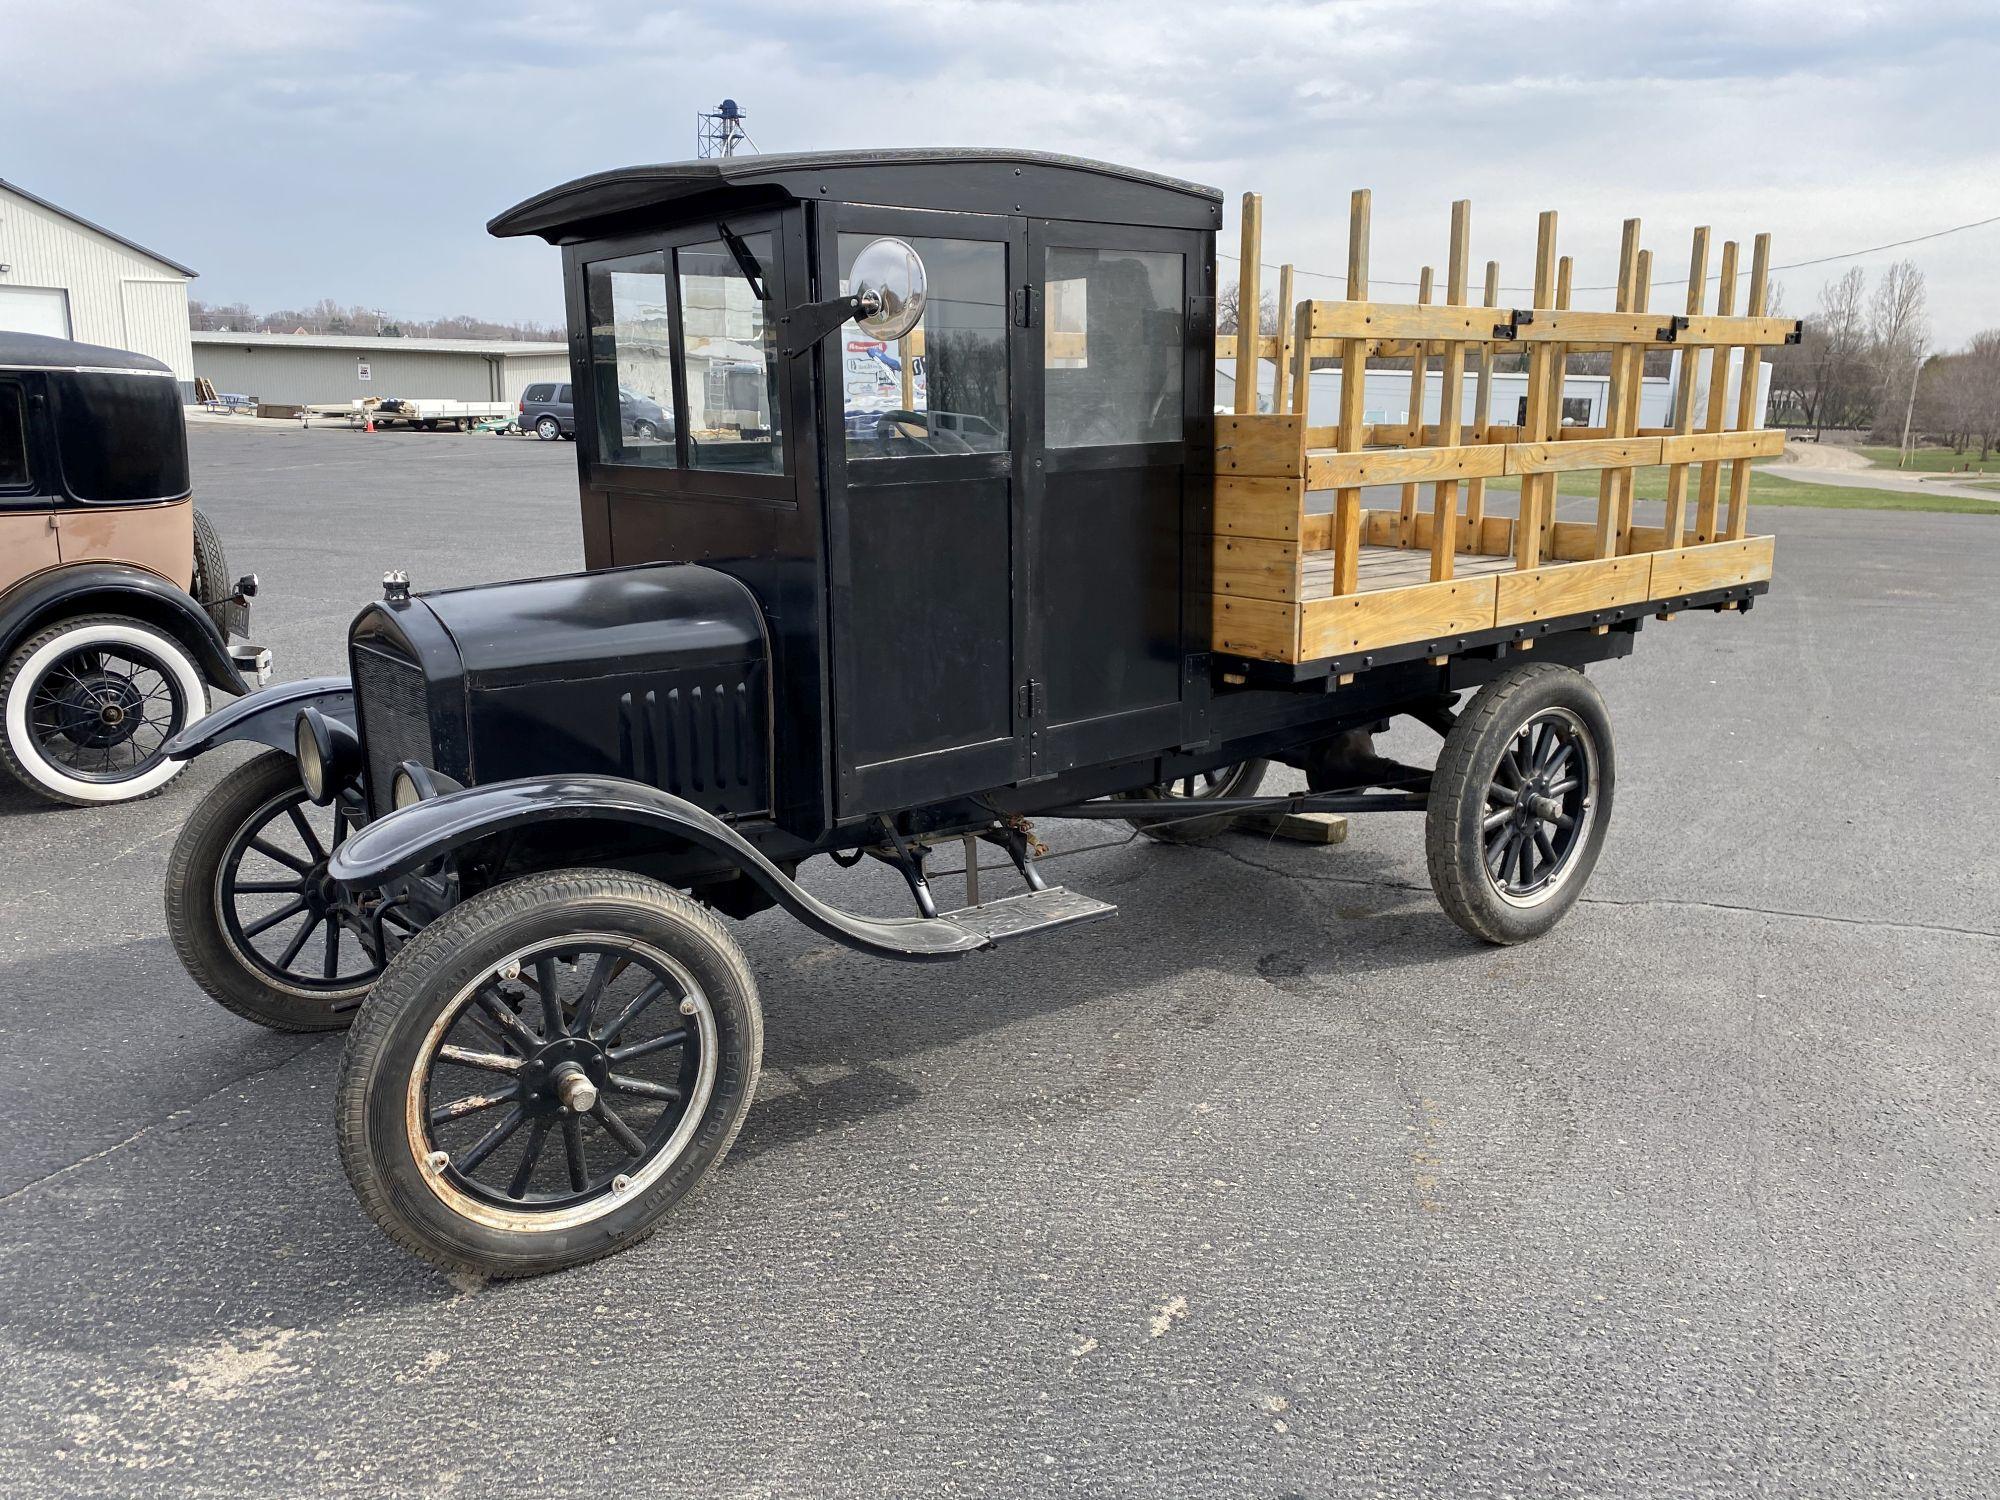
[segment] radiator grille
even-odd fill
[[[391,810],[395,771],[401,762],[409,758],[430,766],[433,754],[425,679],[420,669],[405,658],[357,643],[351,650],[353,677],[366,765],[366,787],[371,816],[379,817]]]

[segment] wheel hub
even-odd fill
[[[524,1064],[519,1075],[523,1100],[532,1113],[557,1116],[586,1113],[593,1107],[608,1078],[611,1067],[602,1047],[589,1037],[566,1036],[543,1046]]]
[[[76,743],[97,749],[109,748],[127,741],[144,720],[143,696],[128,676],[101,669],[78,676],[62,693],[57,702],[60,731]]]

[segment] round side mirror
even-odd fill
[[[849,274],[849,284],[860,308],[854,322],[869,337],[886,343],[900,339],[920,322],[926,303],[926,272],[917,251],[903,240],[885,237],[872,241],[858,255]]]

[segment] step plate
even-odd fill
[[[1042,891],[1024,893],[945,913],[943,918],[982,935],[997,943],[1050,929],[1109,916],[1118,910],[1115,905],[1057,886]]]

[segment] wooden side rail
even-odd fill
[[[1555,214],[1540,215],[1531,306],[1501,308],[1498,263],[1487,261],[1480,305],[1470,303],[1470,203],[1454,203],[1442,302],[1433,302],[1433,270],[1423,267],[1414,306],[1373,300],[1369,286],[1370,193],[1351,195],[1346,300],[1292,302],[1294,268],[1279,267],[1278,332],[1264,334],[1247,325],[1218,336],[1218,351],[1238,361],[1234,412],[1215,417],[1214,589],[1218,648],[1296,662],[1362,648],[1352,643],[1458,632],[1580,601],[1617,605],[1659,596],[1642,591],[1709,566],[1659,562],[1716,546],[1718,575],[1768,577],[1769,541],[1746,536],[1750,463],[1782,452],[1783,434],[1757,427],[1761,351],[1799,339],[1801,324],[1766,313],[1769,237],[1757,236],[1745,313],[1735,314],[1736,244],[1723,245],[1721,290],[1714,313],[1705,311],[1709,230],[1697,229],[1683,312],[1651,311],[1652,260],[1636,219],[1625,222],[1613,311],[1573,310],[1574,263],[1557,252]],[[1594,350],[1612,355],[1601,419],[1565,425],[1564,394],[1570,358]],[[1366,420],[1369,358],[1405,359],[1409,405],[1398,423]],[[1640,426],[1644,357],[1657,348],[1675,352],[1679,373],[1669,422]],[[1261,198],[1245,195],[1238,321],[1255,324],[1261,283]],[[1557,476],[1594,469],[1601,473],[1594,521],[1557,520]],[[1495,364],[1509,354],[1527,365],[1521,421],[1494,422]],[[1635,470],[1669,468],[1664,525],[1635,525]],[[1340,369],[1338,422],[1308,425],[1314,366]],[[1485,515],[1488,481],[1519,480],[1519,518]],[[1402,485],[1395,510],[1363,510],[1364,486]],[[1274,361],[1272,395],[1262,400],[1258,361]],[[1733,417],[1725,388],[1742,350]],[[1331,492],[1331,512],[1308,508],[1312,492]],[[1431,397],[1432,361],[1442,379]]]

